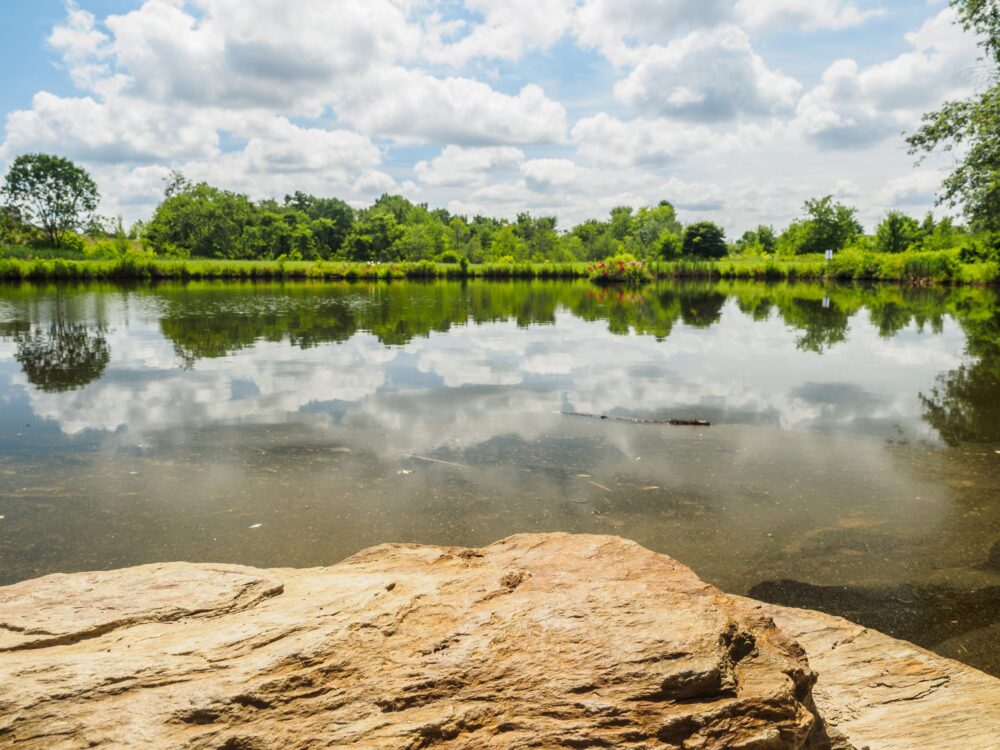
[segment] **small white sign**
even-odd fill
[[[833,258],[833,254],[834,254],[832,250],[828,250],[826,251],[825,252],[825,257],[826,261],[831,261]]]

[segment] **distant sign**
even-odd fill
[[[834,258],[833,257],[834,254],[832,250],[829,250],[825,251],[825,257],[826,261],[830,261]]]

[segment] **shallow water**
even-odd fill
[[[404,283],[390,284],[192,284],[144,288],[0,286],[0,585],[52,572],[117,567],[161,560],[226,561],[266,567],[329,565],[364,547],[389,541],[480,546],[516,532],[561,531],[620,534],[679,559],[727,591],[839,613],[1000,675],[1000,297],[994,289],[914,290],[781,284],[664,284],[636,292],[596,290],[584,282]],[[711,420],[712,427],[670,427],[567,416],[561,412]]]

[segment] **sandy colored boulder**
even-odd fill
[[[0,589],[0,747],[35,748],[129,747],[142,748],[467,748],[592,747],[709,749],[958,747],[934,743],[934,722],[924,720],[919,741],[903,744],[912,705],[927,717],[954,708],[959,712],[938,738],[962,737],[962,748],[987,748],[991,724],[1000,714],[1000,683],[990,677],[835,618],[770,606],[720,593],[672,559],[613,536],[519,535],[479,550],[398,545],[376,546],[327,569],[263,571],[228,565],[163,564],[99,573],[51,576]],[[822,652],[809,664],[800,646],[783,631]],[[825,664],[839,673],[824,682]]]

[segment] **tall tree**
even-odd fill
[[[706,221],[689,225],[685,231],[682,251],[685,256],[707,259],[715,259],[725,257],[728,251],[724,230],[712,222]]]
[[[955,169],[943,182],[938,201],[953,207],[961,206],[970,225],[977,230],[1000,231],[1000,74],[1000,0],[951,0],[951,5],[957,10],[959,21],[965,28],[979,34],[979,44],[985,53],[982,59],[987,80],[985,90],[965,100],[947,102],[940,110],[926,114],[921,128],[907,138],[911,154],[920,155],[918,163],[935,151],[953,152],[961,148]]]
[[[877,250],[881,252],[894,253],[902,253],[921,237],[921,228],[916,220],[900,211],[890,211],[877,228],[875,240]]]
[[[42,153],[18,155],[9,169],[2,192],[8,205],[27,221],[41,228],[53,246],[61,245],[67,232],[83,227],[97,208],[100,199],[96,183],[86,171],[66,158]]]
[[[778,242],[779,252],[789,254],[822,253],[828,250],[839,251],[862,233],[863,228],[856,218],[857,210],[834,201],[832,196],[826,196],[822,198],[807,200],[803,206],[807,218],[793,222],[782,234]]]

